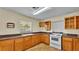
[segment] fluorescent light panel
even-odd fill
[[[33,15],[36,15],[41,13],[51,8],[49,7],[45,7],[33,13]]]

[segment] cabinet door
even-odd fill
[[[42,21],[44,22],[39,22],[39,26],[42,27],[46,28],[47,32],[49,30],[51,30],[51,21]]]
[[[69,22],[70,24],[70,18],[65,18],[65,29],[69,29],[70,27]]]
[[[43,27],[43,22],[39,22],[39,27]]]
[[[32,46],[36,45],[36,44],[40,43],[40,38],[38,34],[34,35],[32,37]]]
[[[70,22],[69,23],[70,29],[75,29],[76,28],[75,25],[75,17],[70,17]]]
[[[4,40],[0,41],[0,51],[13,51],[14,49],[14,40],[6,39],[8,40]]]
[[[76,28],[79,29],[79,16],[76,16]]]
[[[20,51],[24,50],[24,39],[22,38],[16,38],[15,41],[15,51]]]
[[[50,38],[49,34],[42,34],[41,37],[41,41],[44,43],[48,44],[49,46],[50,42]]]
[[[44,42],[44,38],[43,34],[40,34],[40,42],[43,43]]]
[[[48,44],[48,46],[50,42],[50,38],[48,34],[45,34],[44,36],[45,40],[44,38],[44,43]]]
[[[73,49],[73,45],[72,38],[66,38],[64,37],[62,42],[63,46],[63,50],[68,51],[72,51]]]
[[[46,27],[47,25],[47,31],[51,30],[51,21],[46,21],[45,24]]]
[[[75,39],[74,37],[73,42],[73,50],[75,51],[79,51],[79,39]]]
[[[71,16],[73,17],[69,17],[65,18],[65,29],[79,29],[79,16]]]
[[[31,47],[32,47],[32,41],[31,36],[26,36],[28,37],[24,37],[24,48],[27,49]]]

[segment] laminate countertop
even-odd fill
[[[25,34],[21,35],[11,36],[1,37],[0,40],[11,39],[20,38],[28,36],[34,35],[36,34]]]
[[[51,34],[48,32],[29,32],[31,33],[19,34],[14,34],[4,35],[0,35],[0,40],[11,39],[18,38],[27,37],[25,36],[30,36],[38,34],[43,34],[41,33],[47,34]]]
[[[75,38],[79,38],[79,35],[77,34],[63,34],[63,37]]]

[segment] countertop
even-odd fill
[[[36,35],[34,34],[22,34],[24,35],[19,35],[13,36],[1,37],[0,40],[10,39],[19,38],[27,36]]]
[[[79,35],[77,34],[63,34],[63,37],[75,38],[79,38]]]
[[[14,34],[4,35],[0,35],[0,40],[2,40],[14,38],[19,38],[27,36],[29,36],[37,34],[45,33],[46,34],[50,34],[50,32],[28,32],[30,33],[18,34]]]
[[[8,39],[15,38],[19,38],[29,36],[37,34],[43,34],[41,33],[47,34],[51,34],[53,32],[31,32],[27,33],[21,34],[16,34],[4,35],[0,35],[0,40]],[[67,34],[63,33],[63,37],[75,38],[79,38],[79,35],[77,34]]]

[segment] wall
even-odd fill
[[[79,11],[75,11],[77,12],[73,12],[68,14],[63,15],[50,18],[49,18],[52,22],[52,30],[51,31],[61,32],[73,34],[79,34],[79,29],[75,30],[76,29],[65,30],[64,27],[64,19],[65,17],[74,16],[79,16]],[[46,21],[46,20],[45,19],[45,21]],[[57,24],[58,23],[60,24]]]
[[[32,31],[38,31],[39,30],[38,23],[37,25],[38,21],[37,20],[26,16],[21,15],[15,12],[3,9],[0,8],[0,35],[9,34],[15,34],[20,33],[20,27],[19,23],[20,19],[22,21],[28,22],[32,22]],[[7,28],[6,24],[7,22],[11,22],[15,23],[16,27],[15,25],[15,28]]]
[[[32,22],[32,30],[31,31],[35,32],[39,31],[43,31],[40,29],[39,30],[39,26],[38,22],[40,22],[36,19],[25,16],[19,14],[12,11],[7,10],[3,9],[0,8],[0,35],[9,34],[13,34],[20,33],[20,27],[19,22],[20,20],[26,22]],[[60,16],[53,17],[48,19],[42,20],[44,21],[51,20],[52,22],[52,29],[49,31],[55,31],[60,32],[61,31],[65,33],[79,34],[79,30],[72,30],[74,29],[69,30],[65,30],[64,27],[64,23],[63,25],[64,21],[64,18],[70,16],[76,16],[77,15],[78,16],[79,15],[79,11],[75,11],[77,12],[74,12]],[[8,22],[12,22],[16,24],[14,25],[16,25],[14,29],[8,28],[7,29],[6,23]],[[42,30],[44,31],[46,31],[46,30]]]

